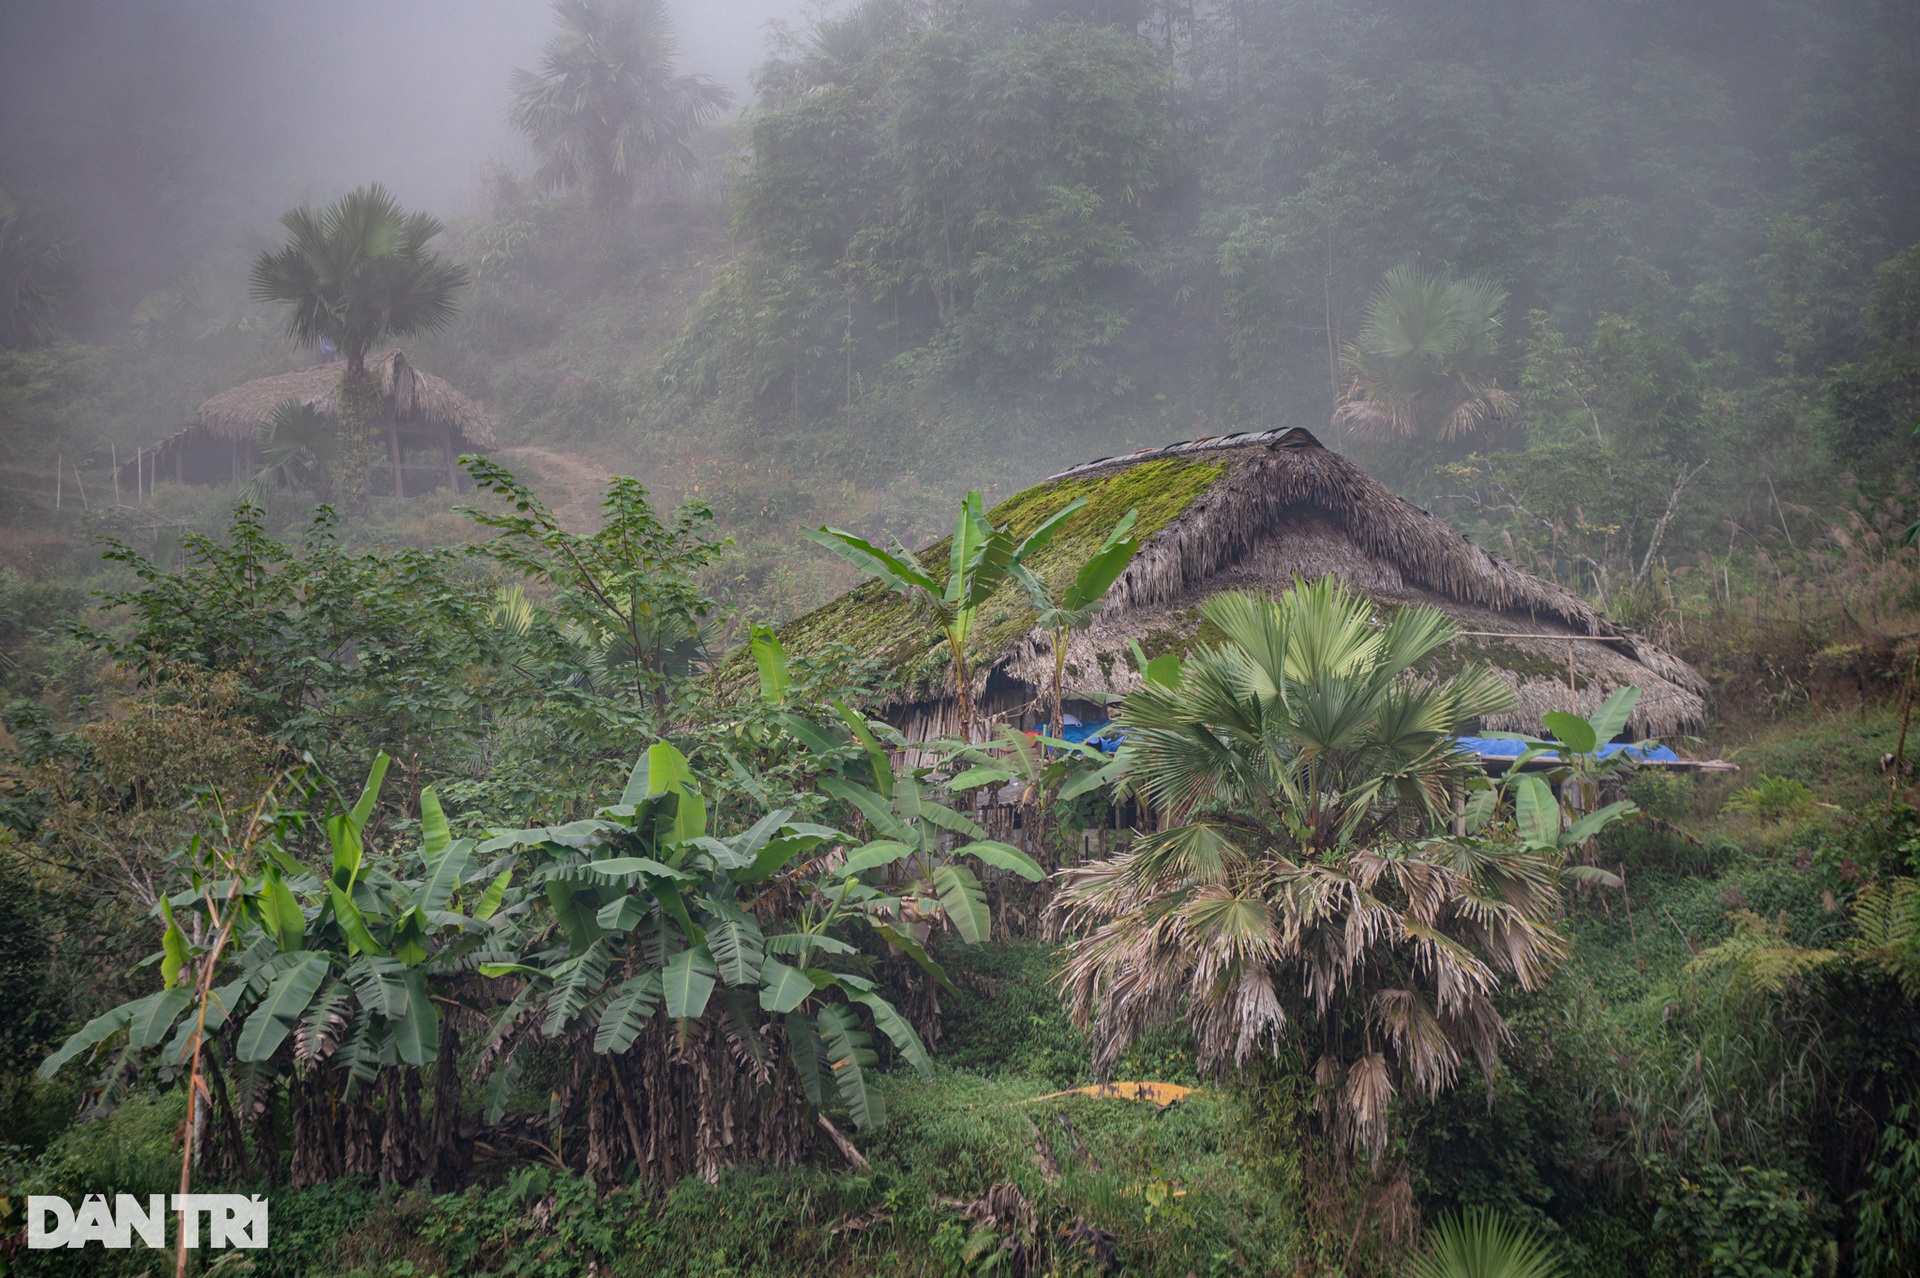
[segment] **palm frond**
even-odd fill
[[[1425,1247],[1409,1262],[1408,1278],[1560,1278],[1566,1271],[1545,1241],[1531,1229],[1510,1221],[1490,1208],[1470,1208],[1459,1215],[1442,1218],[1430,1232]]]

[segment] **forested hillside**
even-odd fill
[[[291,188],[248,176],[270,143],[207,104],[268,97],[278,26],[190,5],[158,19],[84,112],[0,99],[24,124],[0,150],[0,1004],[0,1263],[24,1274],[158,1271],[153,1254],[26,1250],[22,1194],[163,1193],[181,1178],[271,1196],[275,1244],[250,1260],[272,1274],[1444,1274],[1442,1252],[1480,1225],[1524,1236],[1566,1274],[1894,1276],[1920,1265],[1920,839],[1912,716],[1920,665],[1920,4],[1902,0],[1656,5],[1608,0],[863,0],[777,23],[743,92],[676,55],[674,13],[658,0],[565,0],[485,100],[519,143],[446,209],[395,196],[405,172]],[[1454,648],[1461,623],[1313,585],[1201,607],[1103,671],[1119,754],[1051,737],[1067,701],[1098,702],[1064,658],[1023,715],[995,720],[966,691],[990,641],[1064,654],[1143,545],[1203,491],[1133,480],[1091,508],[1040,482],[1074,464],[1189,439],[1299,426],[1459,532],[1700,671],[1707,718],[1665,742],[1701,772],[1601,754],[1633,710],[1554,659],[1568,702],[1530,728],[1557,756],[1488,772],[1447,745],[1513,704]],[[380,353],[397,346],[498,437],[409,497],[386,497],[406,457]],[[233,483],[191,483],[177,452],[210,395],[324,360],[341,371],[329,409],[287,400],[221,438]],[[953,736],[909,743],[896,709],[957,688]],[[66,59],[87,43],[51,18],[10,28]]]

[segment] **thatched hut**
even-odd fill
[[[1706,683],[1688,664],[1603,617],[1575,594],[1495,556],[1375,481],[1302,429],[1293,428],[1186,442],[1075,466],[999,504],[990,517],[1022,534],[1078,496],[1090,504],[1039,558],[1036,569],[1054,585],[1064,584],[1086,553],[1129,508],[1137,508],[1141,549],[1089,629],[1073,636],[1067,661],[1068,689],[1122,694],[1139,685],[1128,642],[1137,641],[1149,657],[1206,642],[1197,604],[1231,588],[1282,590],[1296,577],[1337,576],[1386,606],[1429,603],[1457,619],[1462,632],[1444,660],[1488,663],[1515,688],[1518,708],[1482,727],[1536,732],[1547,709],[1591,711],[1618,687],[1636,684],[1643,692],[1629,730],[1637,736],[1664,736],[1704,727]],[[837,641],[884,660],[903,677],[904,689],[885,712],[914,741],[957,731],[957,706],[949,663],[937,635],[906,601],[871,582],[782,628],[788,652],[814,653]],[[1008,588],[988,604],[973,639],[974,694],[983,716],[1024,727],[1044,720],[1051,650],[1023,596]],[[1067,711],[1105,719],[1105,711],[1088,701]]]
[[[188,426],[122,464],[121,484],[135,493],[147,493],[156,479],[203,484],[224,484],[249,475],[257,466],[260,434],[281,404],[291,399],[330,419],[337,414],[344,365],[327,363],[252,381],[217,394],[200,405]],[[487,452],[497,446],[493,426],[484,410],[443,380],[413,367],[398,348],[370,355],[365,364],[382,397],[387,459],[373,490],[400,497],[422,494],[444,485],[457,490],[462,478],[454,460],[461,454]]]

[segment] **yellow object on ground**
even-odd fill
[[[1020,1103],[1027,1104],[1074,1095],[1151,1102],[1162,1108],[1192,1097],[1204,1097],[1208,1095],[1198,1089],[1176,1084],[1148,1081],[1119,1081],[1090,1085],[1035,1097]]]

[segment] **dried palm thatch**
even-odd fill
[[[191,423],[219,438],[249,441],[255,438],[282,402],[292,399],[329,418],[337,413],[343,365],[322,364],[249,382],[220,393],[202,403]],[[452,428],[468,447],[462,451],[486,451],[498,446],[492,424],[483,409],[440,378],[414,368],[398,348],[368,356],[367,372],[376,381],[388,411],[398,420]]]
[[[1686,663],[1604,617],[1576,594],[1493,555],[1374,480],[1301,428],[1191,441],[1087,463],[1062,472],[997,506],[990,517],[1022,534],[1077,496],[1091,504],[1075,521],[1101,534],[1131,505],[1143,511],[1134,531],[1144,544],[1090,628],[1073,634],[1067,656],[1068,689],[1123,694],[1139,686],[1127,641],[1138,641],[1149,656],[1206,643],[1196,605],[1225,589],[1282,590],[1296,578],[1339,577],[1385,606],[1429,604],[1452,616],[1464,633],[1447,651],[1446,668],[1484,661],[1514,688],[1516,708],[1482,724],[1494,730],[1537,730],[1545,709],[1592,711],[1619,686],[1636,685],[1643,693],[1628,731],[1647,737],[1697,730],[1705,724],[1707,683]],[[792,623],[781,631],[788,652],[811,652],[836,639],[885,659],[903,675],[904,691],[888,711],[915,740],[957,731],[955,691],[933,634],[907,603],[869,584]],[[972,642],[973,693],[984,714],[1004,722],[1039,716],[1033,699],[1052,677],[1051,641],[1022,602],[1009,596],[989,604]],[[1069,579],[1077,546],[1063,535],[1035,568],[1041,577]]]
[[[277,412],[291,403],[329,420],[337,415],[344,365],[331,362],[259,379],[217,394],[202,404],[188,426],[123,460],[119,481],[129,492],[144,493],[156,477],[188,482],[225,482],[242,477]],[[414,368],[397,348],[368,356],[367,370],[379,388],[385,414],[398,427],[410,432],[445,432],[435,447],[445,446],[447,458],[463,453],[485,453],[498,447],[493,425],[485,411],[442,379]]]

